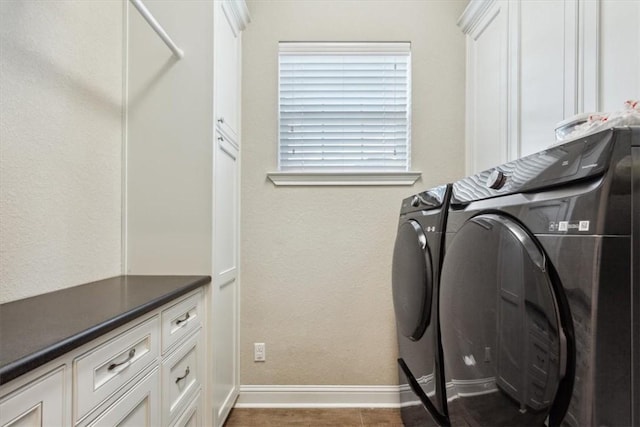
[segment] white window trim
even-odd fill
[[[419,171],[413,171],[372,172],[314,172],[282,171],[268,172],[267,176],[274,186],[412,186],[423,174]],[[378,54],[388,52],[397,52],[410,46],[408,42],[354,43],[337,42],[333,43],[322,43],[280,42],[279,47],[279,53],[307,53],[312,54],[320,52],[327,53],[343,53]],[[411,162],[411,137],[409,136],[408,149],[409,162]],[[279,170],[280,156],[278,152],[277,160]],[[411,123],[411,110],[409,110],[409,122]],[[281,119],[278,112],[278,125]],[[411,53],[409,47],[406,53]],[[408,133],[411,134],[411,126]],[[278,137],[278,147],[280,142]]]
[[[409,171],[407,172],[321,172],[316,173],[304,172],[268,172],[267,176],[275,186],[412,186],[421,176],[421,172],[417,171]]]

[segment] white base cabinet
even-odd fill
[[[66,424],[66,420],[64,384],[64,367],[56,369],[43,377],[35,379],[26,385],[0,400],[0,427],[24,427],[61,426]]]
[[[129,426],[133,427],[180,426],[202,426],[202,391],[205,378],[205,320],[204,289],[200,288],[68,353],[53,361],[0,387],[0,427],[60,426]]]

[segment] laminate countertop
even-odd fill
[[[210,276],[148,276],[126,275],[106,279],[7,303],[0,305],[0,386],[94,339],[211,281]]]

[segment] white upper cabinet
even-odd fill
[[[570,37],[575,17],[571,15],[567,2],[551,0],[511,2],[514,9],[513,20],[518,20],[514,31],[518,31],[515,42],[519,61],[513,64],[512,75],[514,89],[510,138],[513,147],[511,159],[532,154],[545,148],[555,140],[554,126],[565,117],[575,114],[575,108],[570,102],[573,76],[565,74],[565,68],[575,68],[576,55],[569,46],[565,46],[565,32]]]
[[[240,103],[241,51],[240,46],[241,31],[245,28],[248,18],[245,2],[236,2],[228,0],[216,2],[215,21],[215,65],[214,69],[215,77],[215,118],[218,128],[237,143],[239,138],[240,114]]]
[[[619,110],[627,99],[640,99],[640,0],[608,0],[600,2],[599,15],[596,23],[599,36],[599,67],[598,110],[603,111],[612,111]]]
[[[467,39],[467,92],[466,113],[467,173],[473,173],[544,149],[555,142],[554,130],[557,123],[578,113],[620,110],[625,99],[640,98],[640,2],[611,0],[472,0],[458,22]]]
[[[506,118],[508,99],[508,1],[497,1],[478,5],[486,8],[482,10],[482,15],[464,28],[467,35],[467,82],[466,99],[467,171],[483,170],[493,165],[507,160],[507,125]]]

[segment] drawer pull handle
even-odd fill
[[[190,315],[188,311],[184,317],[185,318],[176,320],[176,325],[180,325],[181,323],[186,322],[190,319]]]
[[[189,374],[190,372],[190,368],[187,366],[186,370],[183,376],[179,377],[176,378],[175,382],[176,384],[180,381],[185,379]]]
[[[132,362],[131,361],[135,355],[136,350],[134,349],[136,348],[133,348],[129,351],[127,359],[121,362],[117,363],[113,363],[108,367],[108,371],[111,371],[117,367],[127,363]]]

